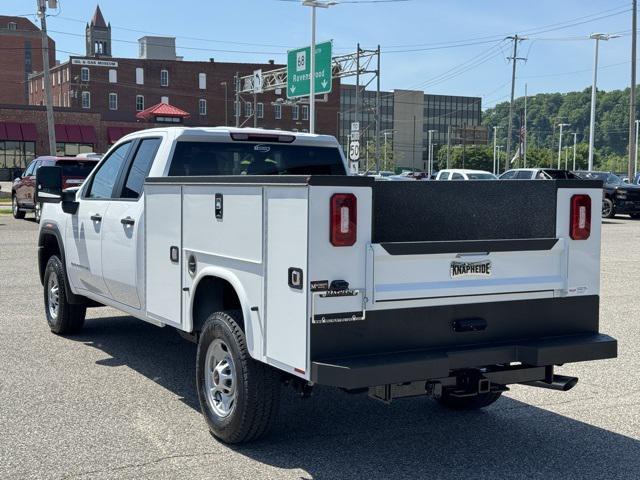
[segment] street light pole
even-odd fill
[[[602,40],[607,41],[613,38],[617,38],[621,35],[614,35],[602,33],[594,33],[590,35],[591,39],[595,40],[595,50],[594,67],[592,88],[591,97],[590,127],[589,134],[588,170],[593,171],[594,144],[595,138],[595,119],[596,107],[597,85],[598,56],[599,54],[599,41]]]
[[[436,130],[428,130],[428,143],[429,147],[428,154],[428,165],[427,172],[430,179],[432,172],[432,166],[433,162],[432,155],[433,154],[432,147],[432,136],[435,131]]]
[[[224,95],[224,97],[225,121],[225,126],[228,126],[228,90],[227,83],[228,82],[224,81],[219,85],[224,86],[225,97]]]
[[[309,111],[309,131],[311,134],[315,133],[315,61],[316,39],[316,8],[327,8],[338,3],[334,1],[326,2],[315,0],[305,0],[301,5],[311,7],[311,36],[310,59],[310,76]]]
[[[638,167],[638,133],[640,126],[640,120],[635,120],[635,155],[634,170],[637,175]],[[635,179],[630,179],[631,183],[634,183],[631,181]]]
[[[574,138],[573,151],[573,171],[577,170],[576,169],[576,151],[577,137],[577,133],[573,133]]]
[[[562,143],[563,127],[571,125],[567,123],[559,123],[558,125],[560,130],[559,131],[559,135],[558,156],[558,169],[561,169],[561,161]]]
[[[497,137],[497,129],[501,127],[498,126],[494,126],[493,128],[494,132],[493,159],[493,174],[496,174],[496,164],[497,166],[496,157]]]

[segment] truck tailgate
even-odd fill
[[[392,243],[373,244],[370,251],[374,302],[451,297],[528,292],[554,291],[566,288],[566,260],[564,239],[546,239],[494,241]]]

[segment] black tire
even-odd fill
[[[25,211],[20,209],[16,198],[15,195],[12,195],[12,214],[15,219],[24,219],[25,217],[26,212]]]
[[[63,265],[58,256],[54,255],[49,258],[44,275],[44,298],[45,310],[47,321],[52,332],[58,334],[70,334],[79,332],[82,328],[84,323],[87,308],[83,305],[68,304],[66,294],[66,273]],[[54,283],[57,287],[57,295],[49,291],[53,289]],[[57,308],[51,306],[56,303],[57,301]]]
[[[202,412],[212,434],[223,442],[232,444],[252,441],[262,436],[269,430],[277,413],[280,400],[281,379],[279,373],[272,367],[252,359],[247,349],[245,336],[236,319],[240,315],[232,312],[215,312],[207,319],[200,334],[197,350],[196,365],[196,379],[199,400]],[[231,362],[234,385],[232,407],[225,416],[217,412],[214,403],[219,392],[207,394],[207,385],[211,386],[215,378],[215,373],[211,373],[213,365],[217,361],[213,354],[208,355],[209,350],[216,351],[215,346],[219,346]],[[218,410],[221,403],[218,396]],[[224,374],[229,375],[229,370]]]
[[[614,218],[616,213],[615,212],[615,207],[613,201],[609,198],[604,197],[606,198],[603,198],[602,215],[605,218]]]
[[[438,399],[439,403],[453,410],[477,410],[489,406],[498,400],[501,396],[503,392],[494,392],[482,393],[474,396],[460,397],[452,396],[448,391],[443,391],[442,396]]]
[[[36,203],[34,207],[34,216],[35,222],[39,224],[41,219],[42,207],[42,203]]]

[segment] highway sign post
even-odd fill
[[[287,74],[287,98],[291,99],[310,95],[310,70],[311,66],[310,55],[311,47],[305,47],[288,51]],[[332,89],[332,41],[325,42],[316,44],[315,59],[315,94],[321,94],[330,93]]]
[[[360,147],[360,123],[356,121],[351,123],[351,131],[350,136],[349,151],[350,169],[352,174],[357,174],[359,169]]]

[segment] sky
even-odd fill
[[[618,33],[623,36],[600,43],[598,88],[604,90],[623,89],[630,84],[631,18],[631,1],[611,0],[482,0],[367,0],[345,0],[327,9],[317,9],[317,41],[333,40],[334,55],[355,52],[357,43],[363,48],[381,47],[381,86],[382,90],[419,89],[435,94],[482,96],[483,110],[508,99],[510,92],[511,66],[507,58],[512,55],[513,43],[504,37],[516,34],[529,37],[518,44],[518,57],[527,58],[517,63],[516,97],[523,95],[526,83],[528,94],[582,90],[592,84],[595,42],[587,37],[594,32]],[[311,8],[301,6],[298,0],[161,0],[101,0],[100,6],[106,21],[112,24],[112,56],[137,57],[137,38],[149,34],[176,36],[177,53],[187,60],[207,60],[212,57],[219,61],[266,62],[269,58],[284,64],[287,50],[311,44]],[[58,0],[59,8],[47,18],[50,35],[56,42],[57,59],[64,62],[70,54],[84,54],[84,25],[93,15],[97,3],[92,0]],[[34,21],[35,0],[1,0],[0,15],[27,15]]]

